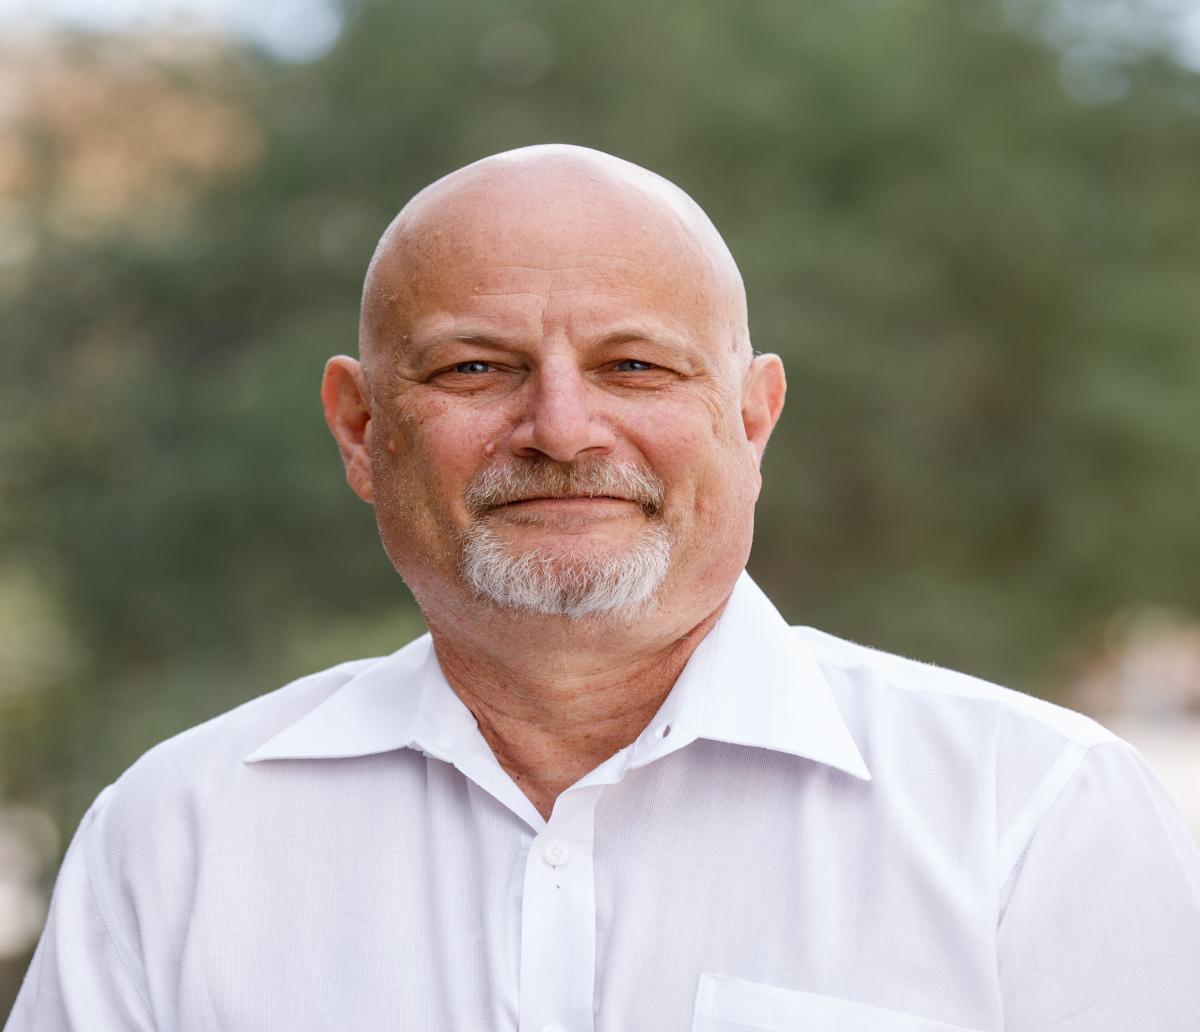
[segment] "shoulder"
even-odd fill
[[[240,790],[245,757],[255,748],[314,709],[345,684],[377,662],[375,657],[348,661],[297,679],[159,743],[134,762],[97,802],[97,824],[106,827],[108,833],[118,833],[123,826],[134,830],[148,818],[161,819],[172,811],[193,813],[216,806]]]
[[[959,814],[963,821],[988,813],[996,845],[998,871],[1010,872],[1046,814],[1088,767],[1098,763],[1113,765],[1131,782],[1140,779],[1137,754],[1127,743],[1091,718],[1041,699],[972,676],[852,643],[810,628],[794,629],[821,667],[883,798],[906,800],[905,804],[935,809],[941,815]]]
[[[936,720],[939,714],[963,713],[989,729],[1002,725],[1024,728],[1029,735],[1086,750],[1105,743],[1121,741],[1113,733],[1089,717],[1046,700],[957,671],[861,645],[812,628],[800,627],[794,629],[850,706],[868,701],[873,706],[894,706],[916,716]]]
[[[794,629],[823,671],[871,773],[880,798],[911,814],[919,812],[965,827],[977,818],[987,820],[999,885],[1007,882],[1049,814],[1068,801],[1076,823],[1096,830],[1143,822],[1164,810],[1163,794],[1139,754],[1128,743],[1089,717],[1030,695],[962,673],[855,644],[807,627]]]
[[[72,871],[87,873],[82,881],[109,937],[137,983],[144,979],[143,961],[150,956],[166,966],[177,964],[187,931],[190,907],[206,865],[228,862],[221,850],[228,840],[251,840],[266,810],[279,805],[277,798],[254,798],[248,787],[246,753],[314,708],[376,661],[370,659],[347,662],[299,679],[162,742],[150,749],[99,795],[78,827],[59,882]]]

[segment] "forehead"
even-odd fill
[[[636,317],[654,317],[705,338],[731,335],[729,291],[704,243],[677,213],[647,197],[597,190],[568,190],[559,192],[467,190],[426,206],[412,222],[400,227],[376,271],[376,299],[381,332],[393,340],[407,338],[419,325],[461,315],[497,319],[542,319],[588,326]]]

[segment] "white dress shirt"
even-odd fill
[[[820,1032],[1196,1032],[1200,1027],[1200,853],[1154,778],[1132,748],[1086,718],[1024,695],[787,624],[745,575],[718,623],[696,650],[660,712],[638,739],[562,794],[546,822],[496,762],[470,713],[445,680],[426,636],[384,659],[352,662],[298,681],[155,747],[99,797],[81,824],[59,877],[46,930],[7,1028],[11,1032],[303,1032],[307,1030],[520,1032]]]

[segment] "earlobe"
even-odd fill
[[[786,393],[786,378],[781,360],[776,354],[767,354],[754,357],[747,372],[743,385],[741,415],[747,439],[755,449],[757,459],[760,463],[768,440],[782,410]]]
[[[364,502],[374,502],[372,470],[369,447],[371,416],[370,398],[362,368],[359,362],[345,355],[337,355],[328,361],[325,368],[321,390],[325,420],[338,445],[343,461],[349,486]]]

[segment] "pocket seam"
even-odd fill
[[[766,1032],[795,1032],[794,1020],[821,1018],[842,1022],[856,1017],[879,1025],[879,1032],[890,1028],[894,1032],[984,1032],[919,1015],[865,1003],[856,1000],[791,989],[714,972],[704,972],[699,975],[693,1018],[703,1018]],[[789,1023],[786,1027],[778,1023],[780,1017]],[[844,1027],[838,1023],[829,1028]]]

